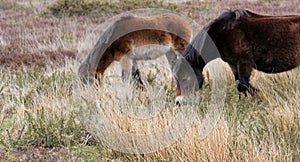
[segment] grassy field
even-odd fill
[[[224,107],[220,111],[215,127],[207,135],[203,135],[202,128],[206,114],[212,111],[209,107],[212,87],[209,72],[205,71],[205,84],[202,90],[188,100],[193,102],[190,108],[196,111],[196,116],[195,120],[188,129],[181,133],[182,137],[169,145],[149,153],[139,154],[125,153],[119,150],[112,149],[115,144],[111,143],[106,144],[104,138],[111,138],[116,144],[128,143],[125,138],[116,137],[110,129],[103,129],[98,127],[103,121],[101,117],[107,118],[108,122],[119,129],[132,134],[150,134],[160,129],[166,128],[174,119],[173,114],[182,110],[182,108],[174,109],[175,85],[170,74],[170,70],[166,67],[163,59],[148,62],[142,69],[142,75],[147,84],[149,91],[145,92],[133,92],[121,83],[120,77],[121,71],[118,63],[114,63],[106,73],[103,86],[99,89],[93,87],[85,88],[80,87],[77,76],[77,70],[80,64],[94,45],[101,33],[107,26],[102,22],[115,15],[129,10],[141,8],[145,6],[163,8],[176,11],[188,16],[198,23],[200,28],[216,17],[227,8],[246,8],[257,12],[271,15],[300,14],[300,2],[296,0],[232,0],[224,1],[214,0],[170,3],[166,2],[134,0],[108,2],[103,0],[96,1],[70,0],[53,1],[43,0],[26,0],[14,1],[0,0],[0,159],[11,161],[59,161],[66,160],[111,161],[115,160],[122,161],[261,161],[300,161],[300,69],[296,68],[288,72],[275,75],[254,71],[251,78],[251,83],[261,91],[257,97],[243,97],[239,100],[235,82],[228,66],[223,61],[220,65],[225,65],[225,72],[221,77],[226,80],[226,95],[224,99]],[[163,105],[160,113],[149,121],[137,120],[123,113],[131,108],[131,103],[145,112],[147,107],[155,108],[159,105]],[[123,98],[124,94],[135,99],[129,101]],[[148,148],[149,141],[145,141],[144,146]]]

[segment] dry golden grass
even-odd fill
[[[228,67],[224,62],[226,74],[221,75],[227,80],[224,107],[216,115],[211,118],[216,124],[207,136],[203,135],[202,125],[207,114],[214,111],[209,109],[212,85],[210,81],[211,77],[206,70],[205,74],[206,82],[202,90],[189,98],[190,108],[194,108],[196,117],[190,128],[182,132],[174,132],[183,136],[173,143],[169,135],[169,145],[151,153],[139,154],[129,154],[112,150],[109,146],[134,144],[117,135],[110,129],[105,130],[100,126],[104,116],[111,126],[132,134],[148,135],[165,128],[174,122],[176,114],[180,113],[182,109],[174,107],[174,94],[175,86],[165,59],[161,59],[142,63],[142,76],[147,82],[148,91],[144,92],[133,91],[121,82],[119,64],[115,63],[105,74],[103,87],[97,89],[93,87],[82,88],[77,77],[77,68],[97,40],[101,32],[105,30],[106,24],[102,24],[105,18],[93,15],[81,17],[67,17],[60,19],[52,16],[40,17],[37,14],[49,5],[52,1],[27,1],[23,0],[15,3],[25,7],[26,12],[7,9],[0,11],[0,51],[1,68],[0,77],[0,158],[6,160],[71,160],[84,160],[159,161],[300,161],[300,99],[299,68],[280,74],[267,74],[255,71],[251,78],[251,83],[261,90],[258,96],[253,98],[249,97],[238,100],[237,85]],[[222,12],[224,8],[248,8],[258,12],[269,14],[300,14],[299,1],[239,1],[231,0],[229,1],[211,1],[204,3],[198,2],[194,7],[188,4],[182,4],[182,13],[187,14],[191,12],[196,21],[202,26]],[[148,118],[144,115],[144,121],[135,117],[144,114],[152,114],[153,118]],[[149,145],[149,141],[144,141],[143,149],[157,147]],[[148,111],[147,106],[155,112],[162,108],[159,114],[153,114]],[[135,96],[139,96],[127,101],[123,96]],[[109,136],[114,143],[103,143]],[[65,59],[66,51],[72,51],[69,58]],[[27,8],[35,8],[34,13],[28,13]],[[131,105],[139,106],[139,109],[132,109]],[[45,69],[30,67],[36,65]],[[28,64],[24,62],[23,58],[27,58]],[[1,1],[3,7],[6,1]],[[181,121],[191,121],[186,118]],[[16,70],[7,69],[9,67]],[[50,57],[52,52],[54,56]]]

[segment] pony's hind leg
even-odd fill
[[[255,95],[258,90],[259,89],[254,88],[249,82],[249,79],[251,75],[252,69],[252,65],[250,61],[245,59],[241,59],[238,61],[237,68],[237,72],[239,83],[237,88],[240,93],[244,93],[246,97],[247,96],[246,92],[248,91],[252,96]]]
[[[114,59],[110,54],[106,53],[104,53],[104,54],[101,58],[97,66],[95,75],[95,79],[99,80],[98,81],[98,84],[101,85],[101,80],[102,82],[103,75],[105,71],[111,64],[114,60]]]
[[[127,54],[123,56],[120,61],[122,69],[122,78],[123,82],[126,82],[130,80],[130,81],[134,83],[134,85],[139,89],[145,90],[144,84],[141,78],[139,69],[138,69],[136,61],[137,60],[131,59],[130,54],[128,56]]]

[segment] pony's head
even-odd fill
[[[198,81],[199,88],[203,86],[204,79],[202,74],[204,66],[210,61],[220,57],[220,49],[218,46],[218,42],[222,42],[222,38],[219,37],[220,33],[224,33],[224,31],[229,30],[234,30],[234,28],[244,16],[249,16],[254,13],[247,10],[237,9],[239,10],[229,10],[223,13],[217,18],[203,28],[195,37],[192,41],[187,47],[183,55],[187,61],[193,69]]]

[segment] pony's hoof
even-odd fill
[[[182,106],[187,105],[187,102],[183,96],[177,96],[175,100],[176,107],[177,106]]]
[[[238,99],[241,100],[241,97],[243,93],[245,97],[247,97],[247,95],[246,91],[245,91],[241,93],[240,91],[238,94]]]
[[[256,88],[249,84],[248,86],[246,85],[241,84],[239,83],[237,88],[239,92],[239,99],[241,99],[241,93],[243,93],[246,98],[247,96],[247,91],[253,98],[253,96],[257,96],[256,95],[259,91],[260,90]]]
[[[237,87],[237,88],[239,92],[239,93],[243,93],[246,94],[247,89],[248,89],[246,85],[239,83]]]
[[[259,89],[256,88],[250,85],[248,89],[247,88],[248,92],[252,95],[250,96],[255,96],[258,92],[259,94]]]
[[[137,90],[144,91],[146,91],[146,88],[144,84],[135,83],[134,86]]]

